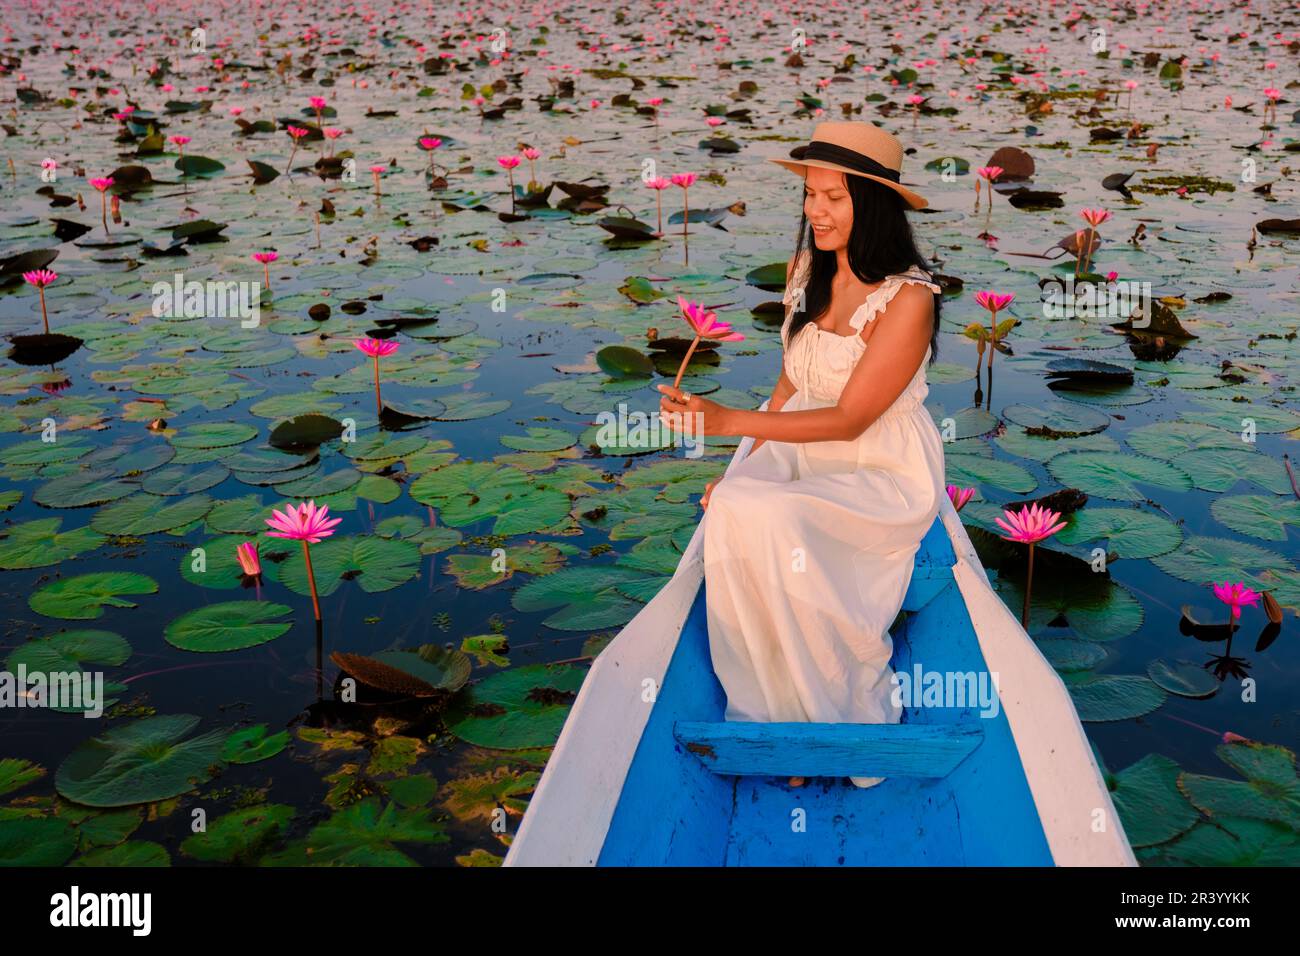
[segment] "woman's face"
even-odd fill
[[[846,247],[849,241],[853,220],[853,203],[845,182],[845,174],[838,171],[809,166],[805,179],[804,212],[812,227],[815,244],[819,250],[828,252],[837,251]]]

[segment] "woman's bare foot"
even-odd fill
[[[788,783],[790,787],[798,787],[803,786],[806,782],[806,778],[802,777],[790,777]]]

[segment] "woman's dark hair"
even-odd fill
[[[864,283],[877,283],[914,265],[929,272],[930,268],[918,249],[906,214],[907,204],[900,194],[872,180],[847,173],[844,177],[853,207],[853,222],[847,248],[848,263],[854,274]],[[796,267],[805,248],[811,255],[811,266],[804,289],[802,310],[793,312],[786,342],[787,346],[803,328],[825,312],[831,300],[831,281],[837,269],[837,254],[816,248],[811,225],[802,212],[795,255]],[[939,322],[942,294],[934,293],[934,322],[931,338],[931,364],[937,359]]]

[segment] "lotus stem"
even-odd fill
[[[1031,541],[1029,545],[1027,574],[1023,607],[1022,612],[1022,627],[1027,630],[1029,613],[1032,582],[1034,550],[1034,545]]]
[[[322,619],[319,604],[316,585],[314,577],[314,572],[311,560],[309,548],[307,541],[303,539],[302,543],[305,562],[313,606],[315,620],[319,623]]]
[[[697,346],[702,338],[697,334],[687,351],[674,380],[673,387],[678,388],[686,368],[689,364],[690,359]]]
[[[377,353],[374,357],[374,379],[377,415],[382,414],[382,404],[380,392],[379,363],[379,357]]]
[[[45,334],[49,336],[50,332],[46,308],[46,304],[44,290],[44,286],[38,287],[38,291],[40,299]]]

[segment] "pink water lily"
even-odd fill
[[[693,353],[701,340],[706,338],[721,341],[744,341],[744,335],[732,331],[730,324],[718,321],[715,313],[710,311],[701,303],[688,301],[679,295],[678,303],[682,315],[694,332],[694,338],[685,355],[674,380],[673,389],[678,387]]]
[[[1066,526],[1060,514],[1035,502],[1016,511],[1004,510],[1005,520],[1000,517],[995,519],[996,523],[1011,534],[1000,535],[1006,540],[1028,544],[1027,572],[1021,625],[1027,629],[1031,596],[1034,549],[1035,544],[1054,534]]]
[[[382,164],[374,164],[369,167],[373,177],[376,195],[381,196],[380,177],[388,168]]]
[[[309,545],[318,543],[334,533],[333,528],[343,520],[329,517],[328,506],[317,507],[314,500],[296,505],[288,505],[283,512],[273,510],[272,517],[264,520],[273,530],[267,532],[267,536],[301,541],[311,594],[315,619],[318,623],[321,619],[318,597],[310,555]]]
[[[1076,258],[1076,277],[1081,271],[1086,272],[1091,263],[1092,248],[1097,227],[1112,218],[1112,214],[1108,210],[1085,208],[1080,211],[1080,215],[1089,225],[1086,235],[1086,239],[1077,244],[1079,252]]]
[[[515,210],[515,199],[513,177],[513,170],[519,165],[521,161],[520,157],[512,155],[497,156],[497,163],[507,171],[512,215]]]
[[[1232,620],[1234,622],[1240,619],[1242,606],[1257,606],[1263,595],[1248,587],[1242,582],[1231,583],[1225,581],[1221,583],[1212,583],[1215,596],[1230,607]]]
[[[318,127],[322,125],[322,113],[327,104],[326,98],[318,96],[313,96],[309,98],[309,104],[316,113],[317,123]]]
[[[683,223],[683,235],[688,235],[689,211],[688,191],[690,186],[694,184],[697,178],[696,174],[692,172],[674,174],[671,178],[671,183],[683,189],[684,214]]]
[[[269,279],[269,264],[278,259],[278,253],[274,251],[254,252],[251,257],[264,266],[264,276],[266,288],[269,290],[271,286]]]
[[[536,191],[541,189],[540,184],[536,181],[535,172],[535,161],[541,157],[541,151],[533,147],[529,146],[522,149],[521,152],[524,158],[528,160],[530,169],[529,175],[530,179],[528,185],[529,191]]]
[[[251,577],[255,577],[261,573],[261,567],[257,544],[254,540],[242,543],[236,547],[236,558],[244,575]]]
[[[57,273],[47,269],[40,269],[23,273],[23,279],[28,283],[36,287],[39,293],[45,334],[50,334],[45,299],[45,288],[54,282],[58,277]]]
[[[110,177],[88,179],[89,185],[101,193],[101,217],[106,233],[109,231],[107,221],[107,191],[114,183],[114,178]]]
[[[993,205],[993,183],[1005,172],[1004,168],[994,165],[977,168],[976,193],[976,202],[975,211],[978,211],[980,199],[980,180],[986,181],[988,194],[988,205],[984,230],[980,237],[988,236],[991,223],[991,216]]]
[[[1011,534],[1000,536],[1004,539],[1026,544],[1034,544],[1050,536],[1065,527],[1060,514],[1035,502],[1014,512],[1004,510],[1005,521],[1001,516],[995,519],[996,523]]]
[[[379,357],[390,355],[398,350],[400,343],[392,340],[368,338],[358,338],[353,341],[354,346],[374,360],[374,382],[377,414],[381,415],[383,409],[380,391],[379,362]]]
[[[662,191],[672,185],[671,180],[663,177],[655,177],[645,181],[645,185],[649,188],[655,190],[657,218],[657,227],[656,236],[661,238],[664,234],[662,228]]]
[[[977,304],[994,314],[1006,307],[1015,298],[1014,294],[1000,294],[987,289],[976,293],[975,297]]]
[[[292,162],[297,150],[299,141],[309,133],[308,129],[289,124],[286,128],[287,133],[291,138],[292,145],[291,152],[286,167],[286,174],[289,174],[292,167]]]
[[[946,486],[947,494],[955,510],[959,512],[965,504],[969,502],[977,490],[973,487],[965,488],[950,484]]]

